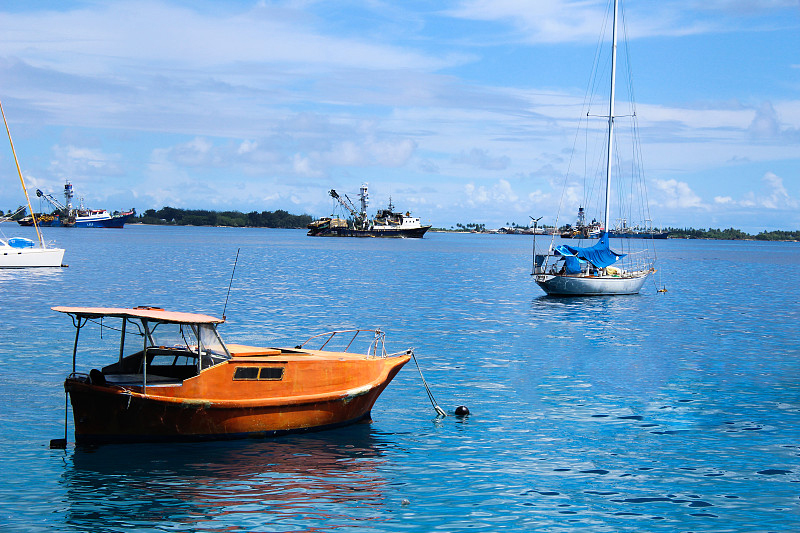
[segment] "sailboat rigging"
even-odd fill
[[[22,174],[4,111],[0,101],[0,111],[7,132],[20,182],[30,211],[38,240],[38,243],[25,237],[15,237],[8,239],[0,239],[0,268],[49,267],[57,267],[62,266],[62,261],[65,250],[61,248],[48,247],[45,243],[33,212],[25,183]]]
[[[618,0],[613,0],[611,63],[606,138],[604,163],[605,169],[605,188],[603,226],[598,241],[591,246],[575,246],[568,244],[555,244],[555,233],[545,254],[538,254],[534,251],[533,275],[536,282],[548,295],[573,296],[635,294],[640,291],[647,278],[654,270],[654,261],[648,257],[641,257],[638,253],[617,253],[610,248],[611,201],[612,197],[612,176],[616,155],[614,151],[615,141],[615,116],[618,23]],[[578,235],[590,236],[586,228],[579,228]]]

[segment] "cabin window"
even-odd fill
[[[284,368],[282,367],[261,367],[259,374],[259,380],[281,380],[283,376]]]
[[[258,378],[259,371],[258,367],[237,367],[235,371],[233,378],[235,380],[257,380]]]
[[[284,367],[261,367],[250,366],[246,367],[237,367],[234,373],[233,380],[282,380],[284,371]]]

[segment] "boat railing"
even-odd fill
[[[296,348],[304,348],[308,344],[314,342],[321,342],[322,343],[318,349],[322,350],[338,336],[337,342],[347,343],[342,351],[347,353],[360,334],[362,339],[367,335],[372,335],[365,355],[377,357],[388,357],[385,345],[385,334],[382,330],[376,329],[348,329],[346,330],[337,330],[315,335],[311,337]]]
[[[652,269],[654,265],[652,260],[647,254],[647,250],[640,250],[632,252],[627,252],[625,256],[609,268],[616,268],[627,273],[637,273]],[[536,254],[534,257],[533,276],[562,274],[558,267],[559,261],[563,261],[564,257],[549,253],[547,254]],[[581,263],[581,275],[589,275],[592,271],[596,270],[587,263]]]

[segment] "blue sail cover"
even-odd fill
[[[611,265],[627,254],[619,254],[609,249],[609,236],[608,232],[604,232],[600,239],[594,246],[588,247],[575,247],[564,244],[555,247],[556,254],[565,257],[565,266],[567,274],[575,274],[581,271],[580,264],[587,262],[598,268],[604,268]]]

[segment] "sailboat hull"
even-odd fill
[[[64,249],[56,248],[29,248],[19,249],[9,246],[0,246],[0,268],[17,268],[40,267],[61,267],[64,253]]]
[[[562,275],[540,274],[536,276],[535,281],[548,295],[559,296],[589,296],[638,294],[651,271],[645,271],[631,276],[620,277],[612,276],[578,276]]]

